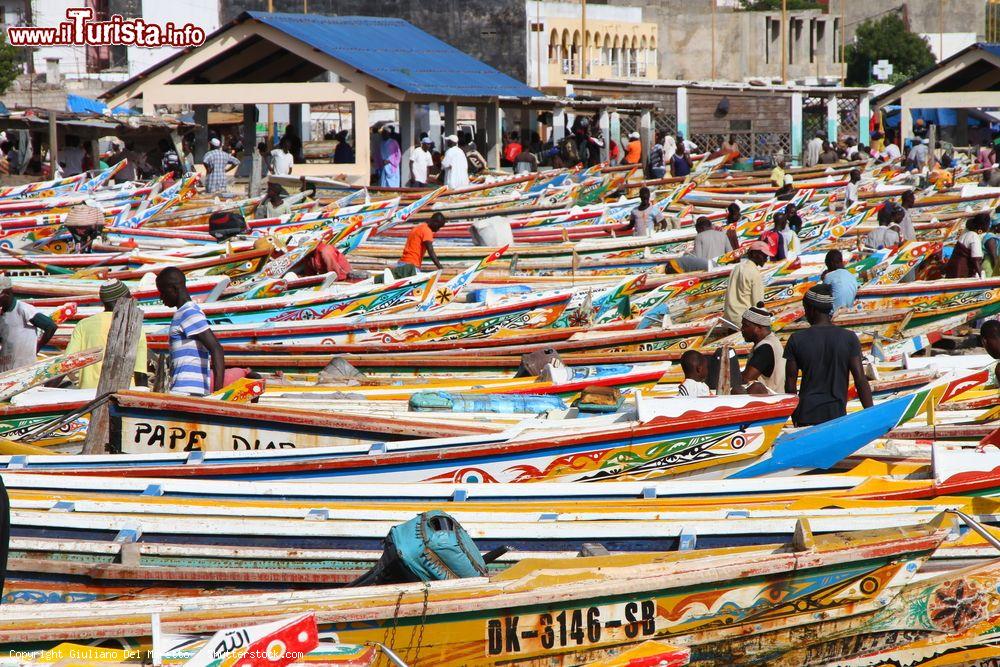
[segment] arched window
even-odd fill
[[[564,29],[562,33],[560,47],[560,61],[564,68],[570,56],[570,39],[568,30]]]
[[[611,55],[611,38],[609,34],[605,34],[603,39],[602,54],[602,65],[610,67],[612,58]]]
[[[647,46],[647,41],[645,35],[643,35],[640,40],[639,44],[638,61],[638,76],[645,77],[647,72],[647,55],[648,51]]]
[[[558,63],[560,56],[560,38],[557,30],[553,29],[550,34],[548,46],[548,58],[550,63]]]
[[[637,58],[638,42],[636,36],[632,35],[631,40],[628,58],[629,64],[628,77],[634,77],[637,75],[638,67]]]
[[[615,35],[611,52],[611,60],[612,72],[614,76],[620,76],[621,72],[621,44],[619,36]]]
[[[648,67],[648,74],[655,78],[659,78],[658,69],[658,55],[655,37],[651,37],[649,46]]]

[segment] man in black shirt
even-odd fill
[[[823,423],[845,415],[848,398],[848,375],[853,377],[858,396],[864,408],[873,406],[871,389],[862,367],[860,340],[854,333],[832,323],[833,299],[831,288],[827,285],[815,285],[807,292],[803,300],[806,317],[810,324],[808,329],[794,332],[790,337],[784,351],[786,361],[785,380],[785,392],[794,395],[800,371],[802,375],[798,406],[792,416],[795,426],[807,426]]]
[[[783,348],[780,341],[772,331],[773,315],[759,304],[746,310],[742,317],[741,332],[744,340],[753,344],[753,350],[741,375],[742,388],[746,393],[764,395],[782,393],[785,389],[785,368],[782,362]]]

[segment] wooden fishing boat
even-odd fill
[[[817,612],[829,620],[869,616],[908,589],[919,564],[942,542],[951,526],[945,520],[905,528],[815,536],[803,522],[792,544],[704,552],[693,558],[687,554],[604,556],[567,560],[523,561],[502,573],[485,578],[331,591],[298,592],[292,599],[266,595],[202,597],[193,610],[185,598],[35,606],[6,606],[0,610],[0,642],[44,642],[115,637],[141,641],[150,634],[149,609],[156,608],[165,632],[206,632],[291,615],[307,607],[314,612],[321,630],[334,630],[342,642],[387,641],[409,665],[485,665],[500,662],[520,663],[570,652],[600,657],[602,651],[655,638],[700,646],[754,633],[775,632],[815,623]]]
[[[1000,311],[1000,278],[975,279],[946,279],[859,288],[855,308],[865,310],[893,308],[913,309],[912,325],[916,326],[929,323],[965,312],[976,311],[980,317],[987,317]]]
[[[264,343],[286,347],[350,343],[403,343],[440,340],[465,340],[502,336],[521,330],[543,329],[553,324],[567,307],[572,296],[571,292],[558,292],[522,299],[509,299],[492,306],[461,308],[444,308],[414,315],[378,315],[367,318],[335,318],[319,321],[271,322],[252,325],[220,325],[213,327],[213,333],[224,344],[253,344]],[[166,333],[148,333],[147,339],[152,347],[166,343]]]
[[[728,467],[744,465],[765,453],[796,405],[795,397],[720,397],[709,399],[665,399],[640,402],[638,411],[577,419],[568,434],[563,424],[543,419],[506,429],[488,424],[447,426],[437,421],[422,428],[416,419],[386,419],[360,415],[327,415],[305,410],[270,408],[266,414],[254,407],[203,399],[121,391],[112,404],[111,444],[119,450],[154,452],[128,455],[19,457],[13,462],[22,470],[60,474],[112,474],[175,477],[285,478],[384,481],[506,481],[529,482],[560,480],[597,481],[702,474],[717,476]],[[11,457],[0,457],[0,466],[10,467]]]

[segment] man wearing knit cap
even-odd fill
[[[849,376],[853,378],[858,396],[864,408],[872,407],[872,392],[862,366],[860,341],[854,332],[832,324],[833,296],[829,285],[815,285],[804,295],[803,304],[810,328],[792,333],[784,352],[785,364],[785,393],[796,394],[799,373],[802,372],[802,384],[798,387],[799,403],[792,417],[795,426],[805,426],[823,423],[845,415],[848,398]]]
[[[119,280],[112,280],[101,285],[99,292],[104,311],[83,319],[75,327],[66,348],[66,353],[73,353],[97,347],[102,348],[106,347],[115,305],[120,299],[131,299],[132,296],[127,286]],[[147,386],[147,343],[145,333],[140,333],[134,368],[133,381],[135,386]],[[88,389],[97,388],[101,373],[102,363],[98,362],[80,370],[77,384],[80,389]]]
[[[92,244],[100,236],[105,221],[103,211],[96,207],[83,204],[78,204],[70,209],[65,218],[63,224],[71,234],[75,245],[74,251],[80,253],[90,253],[92,249]]]
[[[765,264],[770,254],[770,249],[766,243],[760,241],[756,241],[749,245],[749,250],[730,274],[727,285],[724,304],[723,315],[734,331],[739,327],[743,313],[749,308],[762,301],[764,297],[763,278],[759,268]]]
[[[10,278],[6,276],[0,276],[0,372],[5,372],[29,366],[36,361],[38,350],[50,340],[58,327],[53,320],[40,312],[33,306],[17,299],[14,295]],[[38,330],[43,333],[38,337]]]
[[[747,309],[742,316],[741,331],[743,338],[754,346],[750,357],[742,374],[743,390],[751,394],[776,394],[785,392],[785,372],[783,355],[784,351],[780,341],[772,331],[773,315],[761,305]]]

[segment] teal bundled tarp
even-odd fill
[[[429,581],[482,576],[487,574],[486,565],[474,542],[460,524],[443,511],[427,511],[403,524],[393,527],[390,531],[388,539],[394,546],[398,557],[412,574],[424,581]]]
[[[409,410],[420,412],[440,411],[496,413],[522,413],[535,414],[553,410],[566,410],[567,406],[560,397],[551,395],[480,394],[466,394],[441,391],[421,391],[413,394],[409,401]]]

